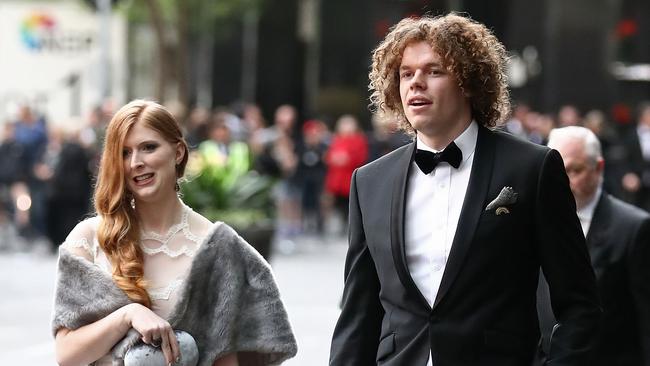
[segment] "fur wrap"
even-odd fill
[[[199,349],[199,366],[210,366],[217,358],[237,351],[241,366],[277,365],[297,354],[297,346],[285,309],[268,263],[228,225],[216,222],[194,257],[190,271],[168,321],[174,329],[186,331],[194,337]],[[95,322],[121,307],[131,302],[123,291],[116,286],[110,276],[92,263],[60,248],[52,325],[54,335],[62,327],[73,329]],[[140,341],[140,334],[132,328],[124,338],[112,348],[113,365],[122,365],[125,352]]]

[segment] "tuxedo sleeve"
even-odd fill
[[[642,223],[634,238],[634,242],[629,253],[629,263],[630,289],[635,302],[635,307],[638,315],[640,343],[642,348],[643,356],[643,366],[650,366],[650,219],[645,219]]]
[[[589,365],[590,351],[602,312],[600,305],[595,279],[584,237],[576,212],[575,201],[569,187],[569,183],[560,154],[554,150],[549,150],[544,159],[539,175],[536,205],[536,235],[539,255],[543,273],[548,282],[552,309],[557,322],[552,333],[547,361],[547,365]]]
[[[380,286],[375,265],[367,245],[359,201],[357,178],[357,170],[352,177],[350,196],[349,217],[349,246],[345,266],[345,282],[341,313],[333,334],[330,357],[330,366],[352,366],[376,364],[376,357],[382,319],[384,312],[379,300],[379,294]]]

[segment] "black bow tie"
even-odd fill
[[[462,160],[462,152],[454,142],[452,142],[442,151],[438,153],[417,149],[415,156],[415,162],[424,174],[430,174],[440,162],[445,161],[455,168],[458,168]]]

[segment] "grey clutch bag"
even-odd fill
[[[124,358],[124,366],[162,366],[167,365],[162,351],[159,347],[155,347],[141,342],[134,346],[127,351]],[[198,348],[194,339],[189,333],[182,331],[175,331],[181,355],[180,361],[173,364],[176,366],[196,366],[198,363]]]

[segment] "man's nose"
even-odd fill
[[[426,85],[424,78],[424,73],[420,70],[415,71],[415,72],[411,81],[411,89],[421,89],[425,87]]]

